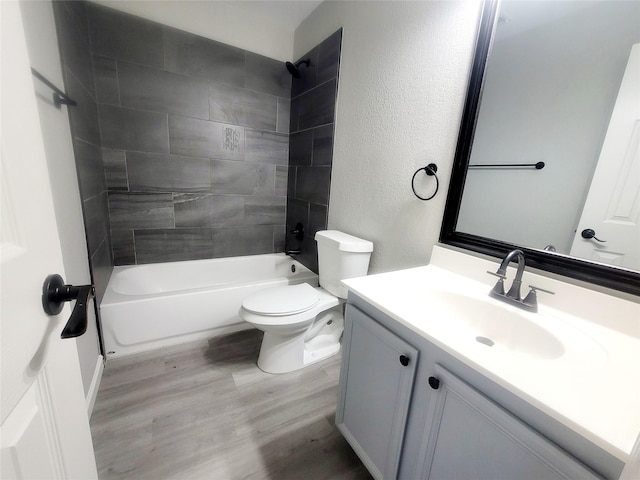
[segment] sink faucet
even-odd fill
[[[509,252],[502,261],[496,273],[488,271],[487,273],[497,276],[499,280],[490,292],[490,296],[530,311],[537,312],[537,299],[536,292],[541,291],[547,293],[553,294],[554,292],[530,285],[531,291],[523,300],[521,296],[521,287],[522,279],[525,267],[525,259],[524,254],[520,249],[516,249]],[[506,273],[507,266],[515,259],[518,263],[516,275],[508,292],[505,294],[504,281],[507,278]]]
[[[525,267],[525,259],[524,254],[520,249],[515,249],[508,253],[502,261],[497,271],[494,275],[501,277],[492,291],[493,293],[520,301],[521,297],[520,288],[521,288],[522,278]],[[508,266],[514,258],[517,260],[518,265],[516,275],[509,290],[505,295],[504,291],[504,281],[506,278],[506,270]]]

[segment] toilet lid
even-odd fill
[[[245,310],[262,315],[291,315],[303,312],[310,309],[318,303],[320,295],[318,291],[310,285],[306,283],[295,285],[289,285],[264,289],[248,296],[242,301],[242,306]]]

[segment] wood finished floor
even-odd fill
[[[299,371],[281,375],[267,375],[255,366],[262,335],[258,330],[248,330],[229,335],[109,361],[105,369],[91,421],[91,429],[100,479],[207,479],[226,480],[249,479],[306,480],[332,479],[349,480],[372,479],[334,425],[336,394],[340,365],[339,355]]]

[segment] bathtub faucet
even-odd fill
[[[298,222],[293,230],[290,231],[290,233],[294,234],[296,238],[298,241],[302,241],[304,237],[304,230],[302,222]]]
[[[285,253],[287,255],[292,257],[297,255],[301,253],[301,249],[294,249],[290,250],[286,250]]]

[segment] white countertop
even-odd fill
[[[431,265],[342,281],[350,290],[383,312],[619,459],[626,463],[640,429],[640,304],[526,272],[522,290],[524,296],[530,283],[557,292],[554,296],[538,293],[539,313],[530,313],[487,296],[496,279],[484,272],[497,270],[495,263],[435,246]],[[498,341],[494,349],[477,342],[472,328],[446,319],[447,313],[434,299],[447,296],[449,292],[464,294],[472,306],[494,303],[511,315],[517,315],[514,319],[549,334],[560,342],[544,342],[545,336],[537,343],[544,348],[540,354],[501,348]],[[508,289],[515,272],[510,268],[505,284]],[[475,273],[468,276],[460,273],[467,269]]]

